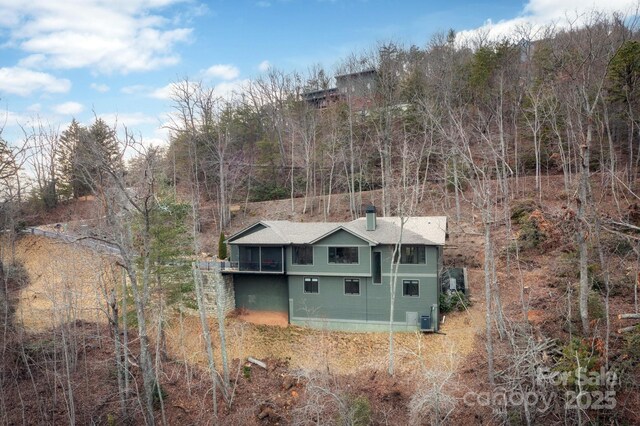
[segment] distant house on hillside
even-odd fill
[[[371,96],[371,94],[375,92],[377,73],[375,69],[371,68],[362,71],[342,74],[335,76],[336,84],[338,90],[342,95],[352,94],[352,96],[359,97]]]
[[[369,107],[375,92],[377,73],[375,69],[367,69],[362,71],[342,74],[335,76],[336,83],[336,87],[319,90],[306,91],[302,93],[302,99],[319,109],[323,109],[341,100],[347,101],[353,107],[358,110],[361,110]]]
[[[369,207],[365,217],[344,223],[299,223],[287,221],[261,221],[229,237],[232,267],[224,269],[223,273],[232,274],[236,307],[260,311],[280,311],[288,314],[289,323],[304,326],[357,331],[382,331],[388,329],[390,309],[391,260],[394,246],[400,239],[400,217],[377,218],[375,208]],[[438,327],[439,280],[447,227],[446,217],[409,217],[404,225],[399,255],[393,325],[398,330],[410,331],[421,329],[435,331]]]
[[[301,96],[305,101],[313,106],[318,109],[323,109],[328,107],[332,104],[336,102],[340,99],[339,93],[337,88],[328,88],[330,89],[325,89],[303,92]]]

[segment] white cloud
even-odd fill
[[[28,96],[37,91],[49,93],[65,93],[69,91],[71,87],[70,81],[66,79],[59,79],[50,74],[31,70],[19,67],[5,67],[0,69],[0,94],[4,92],[21,96]]]
[[[52,109],[55,113],[62,115],[70,115],[72,116],[80,113],[84,110],[84,106],[81,103],[69,101],[64,103],[58,104],[53,106]]]
[[[167,146],[170,139],[169,131],[170,130],[166,127],[167,123],[163,123],[154,129],[153,132],[146,135],[147,136],[143,135],[142,140],[143,144],[148,147],[152,145],[158,147]]]
[[[99,117],[103,119],[107,123],[111,125],[118,123],[120,125],[129,127],[134,126],[138,126],[144,124],[155,124],[159,123],[159,118],[140,112],[135,112],[133,113],[111,113],[99,114]]]
[[[258,66],[259,71],[264,72],[268,71],[271,67],[271,65],[269,61],[267,60],[263,60]]]
[[[204,73],[205,76],[215,78],[219,78],[225,80],[232,80],[238,77],[240,73],[239,69],[233,65],[227,64],[219,64],[209,67]]]
[[[167,100],[171,99],[174,90],[175,84],[176,83],[170,83],[165,86],[156,89],[151,91],[149,94],[149,96],[156,99]]]
[[[596,10],[604,12],[627,11],[629,7],[635,4],[635,1],[625,0],[564,0],[560,2],[556,0],[529,0],[524,9],[524,14],[545,21],[564,18],[567,13],[571,14],[575,12],[581,13]]]
[[[108,85],[101,83],[91,83],[90,87],[94,90],[98,92],[103,93],[108,92],[110,89]]]
[[[555,0],[529,0],[520,15],[514,18],[493,23],[490,19],[481,27],[474,29],[460,31],[457,35],[457,41],[462,42],[474,39],[477,35],[484,35],[491,39],[513,36],[520,29],[524,28],[531,33],[533,39],[537,34],[542,35],[541,29],[548,25],[565,26],[572,20],[572,25],[578,25],[588,13],[595,10],[606,13],[620,12],[624,13],[632,10],[636,0],[565,0],[561,1]]]
[[[18,63],[18,67],[29,68],[36,68],[41,67],[45,60],[46,60],[46,56],[42,54],[33,54],[21,59]]]
[[[219,84],[214,87],[214,91],[215,95],[225,99],[230,99],[236,94],[242,92],[250,84],[250,80],[246,79],[223,82]]]
[[[9,35],[9,46],[22,50],[27,56],[20,61],[22,67],[45,67],[69,69],[86,67],[98,72],[109,73],[123,73],[150,70],[177,63],[180,59],[174,49],[175,45],[190,40],[192,28],[176,27],[168,17],[163,16],[164,8],[184,0],[86,0],[64,1],[38,0],[0,0],[0,9],[5,18],[0,18],[0,29],[4,28]]]

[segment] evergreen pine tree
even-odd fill
[[[89,170],[90,178],[95,185],[103,185],[106,177],[101,171],[105,166],[114,170],[122,170],[123,166],[119,156],[120,152],[115,130],[108,126],[103,119],[97,118],[88,130],[89,143],[91,154],[91,165]]]
[[[62,194],[76,198],[91,194],[91,181],[86,168],[89,163],[89,150],[87,146],[87,129],[79,124],[75,117],[69,126],[60,136],[61,148],[59,156],[60,166],[60,176],[58,178]]]
[[[107,125],[102,119],[98,118],[88,129],[81,125],[74,119],[66,130],[60,136],[61,145],[60,164],[60,173],[59,180],[63,194],[76,198],[92,194],[96,187],[103,184],[106,177],[100,171],[106,167],[118,170],[124,169],[120,158],[118,142],[114,130]]]
[[[219,239],[218,252],[218,259],[222,260],[227,259],[228,254],[227,249],[226,242],[226,238],[223,232],[221,232],[220,235]]]

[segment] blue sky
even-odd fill
[[[481,28],[500,34],[507,33],[519,24],[543,25],[562,17],[566,9],[578,12],[593,7],[608,10],[625,10],[630,0],[587,1],[573,0],[481,1],[377,0],[223,0],[200,2],[196,0],[0,0],[0,124],[4,123],[3,137],[12,143],[21,138],[20,124],[27,126],[37,117],[44,123],[64,130],[73,116],[83,123],[90,123],[94,113],[112,123],[126,124],[149,143],[162,143],[168,136],[162,126],[172,105],[168,97],[170,84],[185,77],[203,81],[225,95],[270,67],[303,72],[314,64],[320,64],[330,71],[349,54],[371,48],[383,40],[424,46],[434,33],[452,28],[466,36]]]

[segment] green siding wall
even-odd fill
[[[319,281],[319,294],[304,294],[303,285],[304,276],[289,276],[289,297],[293,302],[291,317],[315,318],[326,319],[330,318],[355,320],[366,319],[367,311],[367,292],[370,280],[366,278],[360,278],[360,295],[344,295],[344,277],[317,277]]]
[[[314,245],[313,250],[313,265],[292,265],[292,252],[291,247],[287,247],[285,256],[286,260],[286,270],[288,274],[319,274],[339,276],[370,276],[371,272],[371,264],[370,247],[367,242],[345,231],[341,230],[321,240]],[[336,264],[328,262],[328,248],[331,246],[356,246],[359,250],[358,264]]]
[[[347,273],[337,277],[311,273],[299,276],[292,275],[288,277],[290,313],[292,323],[315,326],[321,322],[345,330],[367,330],[367,323],[381,327],[389,321],[390,305],[390,271],[393,246],[383,246],[361,249],[361,261],[366,257],[362,254],[366,251],[369,265],[372,257],[371,251],[380,251],[382,255],[382,284],[373,284],[372,277],[360,277],[360,296],[344,295],[344,278],[352,277]],[[437,247],[427,247],[426,255],[428,263],[417,265],[399,265],[396,285],[394,311],[394,321],[400,329],[409,330],[416,329],[417,325],[407,323],[407,312],[416,319],[423,315],[432,315],[432,325],[438,317],[437,307],[438,301],[438,267],[439,263]],[[403,296],[403,279],[419,280],[419,297]],[[303,290],[304,276],[317,277],[319,281],[319,294],[305,294]]]
[[[417,312],[419,317],[423,315],[432,315],[432,326],[438,317],[439,290],[438,277],[439,270],[438,247],[429,245],[426,249],[426,264],[399,264],[398,269],[395,298],[394,321],[401,322],[406,320],[407,312]],[[391,265],[393,246],[383,246],[374,248],[382,252],[382,280],[388,294],[391,276]],[[419,297],[403,296],[403,280],[419,280]],[[388,304],[389,298],[387,294],[386,299]],[[436,308],[432,310],[434,304]],[[434,324],[437,325],[437,319]]]
[[[288,312],[288,303],[287,282],[286,277],[279,275],[241,274],[234,274],[234,282],[236,307],[242,307],[251,310],[256,310]]]
[[[369,242],[358,237],[354,235],[349,232],[343,230],[339,230],[316,242],[317,245],[368,245]]]

